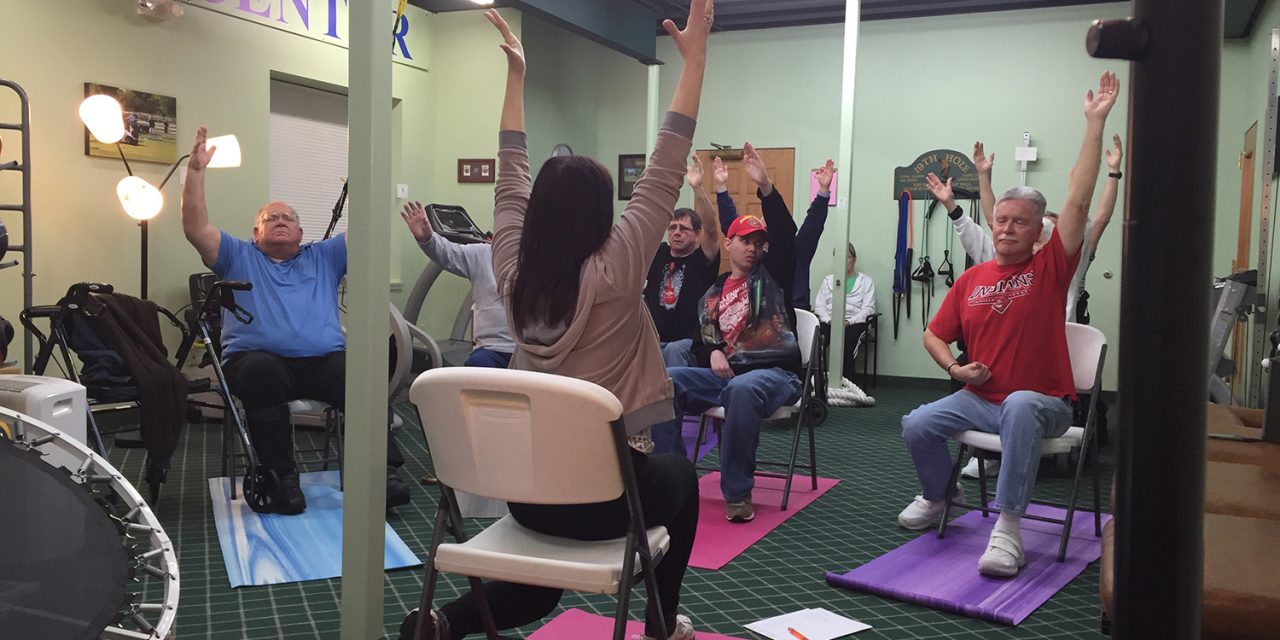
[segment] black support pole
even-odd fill
[[[1133,0],[1133,19],[1095,23],[1086,42],[1092,56],[1130,59],[1130,107],[1119,352],[1120,433],[1119,440],[1114,637],[1121,639],[1195,639],[1200,637],[1203,567],[1203,532],[1207,379],[1202,365],[1207,359],[1222,32],[1223,0]]]
[[[141,286],[140,297],[144,300],[148,299],[148,220],[142,220],[139,222],[140,230],[140,274]]]

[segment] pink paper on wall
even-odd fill
[[[811,170],[810,175],[810,202],[817,197],[819,190],[819,186],[817,178],[817,170]],[[836,194],[838,187],[838,180],[839,176],[837,171],[833,178],[830,188],[830,197],[828,202],[828,206],[836,206]]]

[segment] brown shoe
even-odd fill
[[[428,471],[422,475],[420,482],[424,485],[436,485],[440,483],[438,479],[432,472]]]
[[[755,517],[754,508],[752,503],[750,493],[741,500],[727,503],[725,507],[725,517],[729,522],[736,523],[744,523],[752,521]]]

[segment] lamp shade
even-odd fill
[[[235,135],[225,135],[207,139],[205,149],[217,147],[207,167],[216,168],[238,167],[241,163],[241,150]]]
[[[79,106],[79,117],[94,137],[99,141],[106,144],[114,144],[123,138],[125,133],[123,112],[120,104],[116,99],[107,95],[100,94],[87,97]]]
[[[140,177],[134,176],[126,176],[117,185],[117,196],[127,214],[131,217],[138,220],[149,220],[155,217],[163,206],[163,195],[158,189]]]

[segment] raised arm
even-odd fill
[[[707,40],[713,20],[713,0],[692,0],[685,29],[679,31],[671,20],[664,21],[664,26],[671,35],[685,62],[669,110],[664,119],[648,162],[635,187],[632,195],[603,250],[619,291],[642,288],[647,268],[670,222],[687,169],[687,158],[692,145],[706,62]]]
[[[695,195],[695,211],[698,215],[700,224],[699,245],[704,255],[710,260],[716,259],[719,254],[720,233],[716,224],[715,207],[702,187],[704,175],[703,164],[700,157],[695,153],[692,158],[694,163],[687,168],[686,178]]]
[[[435,233],[426,215],[424,206],[419,201],[405,203],[401,213],[410,231],[427,257],[449,272],[462,277],[470,279],[470,271],[463,247]]]
[[[494,273],[499,292],[505,295],[514,284],[525,217],[532,186],[524,127],[524,80],[526,65],[522,46],[499,13],[492,9],[485,12],[485,17],[497,28],[503,39],[500,47],[506,55],[508,63],[506,90],[500,122],[497,180],[495,188],[494,235],[492,248]]]
[[[744,147],[743,166],[749,177],[758,187],[762,199],[773,193],[774,187],[768,174],[767,169],[758,153],[751,143],[745,142]]]
[[[522,44],[515,36],[507,23],[495,9],[485,11],[485,16],[499,31],[504,41],[499,45],[508,58],[508,70],[505,95],[500,121],[500,131],[524,131],[524,82],[526,67],[526,62]]]
[[[1095,254],[1102,235],[1112,217],[1117,199],[1123,154],[1121,139],[1118,134],[1113,134],[1113,147],[1106,151],[1106,160],[1109,171],[1109,175],[1104,185],[1096,216],[1094,217],[1088,245],[1090,251]],[[1092,255],[1081,257],[1085,260],[1091,259]]]
[[[712,173],[716,195],[717,206],[721,232],[723,234],[727,233],[729,227],[738,216],[736,205],[728,192],[728,170],[720,156],[716,156],[713,160],[713,169]]]
[[[993,227],[994,216],[995,198],[992,186],[991,177],[995,154],[986,155],[983,143],[979,141],[974,144],[973,158],[978,175],[981,208],[983,216],[987,223],[988,228]]]
[[[683,59],[684,63],[669,110],[683,115],[696,122],[698,114],[706,63],[707,39],[714,20],[714,0],[691,0],[687,21],[684,30],[679,30],[671,19],[663,20],[663,26],[671,37]]]
[[[944,184],[936,174],[930,173],[926,175],[926,184],[930,191],[939,201],[951,217],[955,230],[967,255],[978,264],[994,258],[994,247],[991,238],[984,229],[963,212],[955,201],[950,176]]]
[[[183,229],[186,239],[197,250],[205,266],[212,266],[217,260],[221,239],[221,232],[209,222],[205,193],[205,170],[217,147],[205,149],[207,131],[205,127],[199,127],[196,134],[195,141],[187,166],[181,208]]]
[[[1106,119],[1117,98],[1119,86],[1118,80],[1113,72],[1105,72],[1101,77],[1097,94],[1088,90],[1085,101],[1086,127],[1079,156],[1070,174],[1066,201],[1061,209],[1057,229],[1066,257],[1076,256],[1082,243],[1087,214],[1095,189],[1102,151],[1102,140]]]

